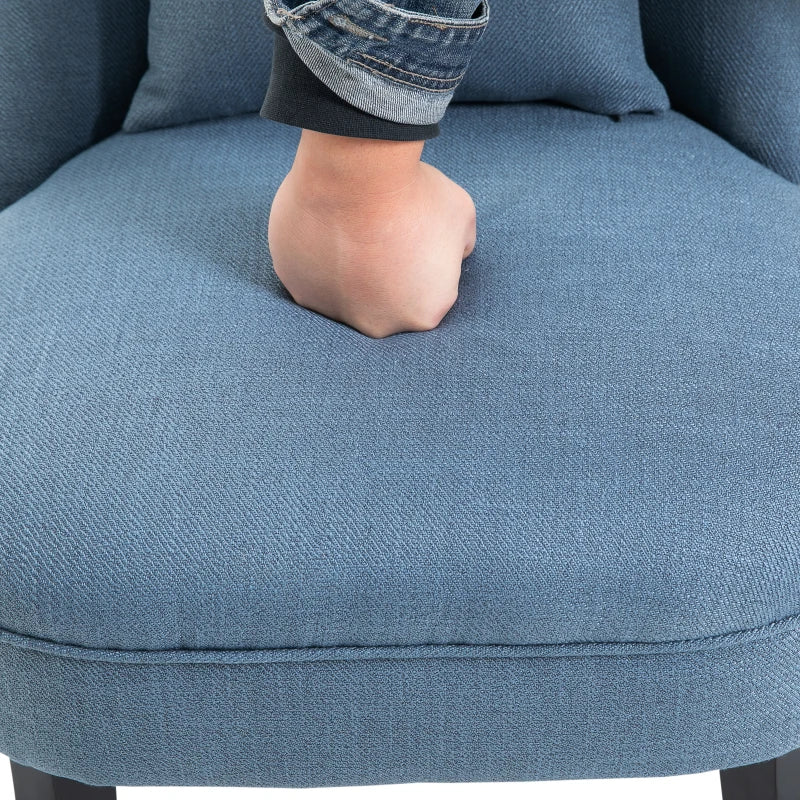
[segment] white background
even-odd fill
[[[476,783],[443,784],[429,783],[358,787],[339,787],[319,789],[268,789],[189,787],[118,787],[118,800],[363,800],[485,800],[490,797],[494,800],[721,800],[718,772],[661,778],[584,781]],[[0,800],[12,800],[13,794],[8,758],[0,755]]]

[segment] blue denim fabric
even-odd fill
[[[489,0],[444,0],[438,4],[445,13],[436,15],[408,9],[377,0],[313,0],[292,8],[279,0],[264,0],[269,20],[283,27],[289,42],[308,67],[336,93],[361,110],[400,123],[429,124],[441,119],[467,69],[473,51],[486,29],[490,15]],[[417,2],[415,7],[428,7],[428,2]]]

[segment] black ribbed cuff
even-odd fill
[[[260,112],[261,117],[287,124],[320,132],[345,136],[403,141],[416,141],[434,138],[440,134],[439,123],[419,125],[393,122],[362,111],[341,98],[310,70],[292,48],[282,29],[271,21],[265,13],[263,19],[275,33],[272,66],[269,87]]]

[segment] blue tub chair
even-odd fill
[[[800,187],[777,149],[741,121],[798,63],[761,74],[757,93],[711,84],[679,40],[692,26],[658,19],[663,3],[641,3],[648,58],[671,95],[670,111],[613,118],[554,103],[453,103],[445,135],[428,142],[424,157],[470,190],[478,210],[478,246],[464,264],[458,303],[436,330],[375,340],[294,304],[271,270],[266,231],[269,203],[291,162],[299,130],[247,114],[128,135],[119,127],[146,62],[146,3],[84,1],[50,5],[60,24],[29,26],[14,0],[0,15],[21,34],[0,57],[6,75],[18,69],[15,125],[22,117],[28,131],[0,153],[6,207],[0,214],[0,751],[10,757],[19,800],[113,798],[116,785],[299,787],[417,782],[512,781],[660,776],[720,770],[725,800],[798,800],[800,782]],[[45,103],[29,104],[25,86],[56,86]],[[95,52],[82,47],[77,30],[101,32]]]

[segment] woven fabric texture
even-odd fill
[[[744,0],[641,0],[643,26],[648,59],[668,90],[675,107],[728,139],[743,151],[791,181],[800,184],[800,4],[794,0],[764,0],[756,3]]]
[[[288,663],[120,663],[58,656],[25,646],[0,645],[0,750],[23,764],[90,783],[120,785],[332,786],[431,781],[557,780],[686,774],[742,765],[773,758],[800,747],[800,634],[796,629],[744,643],[698,652],[612,657],[398,657],[352,660],[334,658]]]
[[[645,61],[637,0],[614,0],[601,4],[588,0],[566,3],[550,0],[532,4],[524,0],[498,0],[492,7],[490,23],[475,47],[469,67],[453,99],[458,102],[495,100],[528,101],[550,98],[604,115],[668,109],[667,94]],[[263,0],[151,0],[148,48],[150,64],[125,120],[124,129],[130,132],[259,110],[268,88],[274,35],[262,22]],[[401,85],[387,80],[387,93]]]
[[[437,330],[375,340],[294,304],[271,270],[266,233],[268,206],[293,156],[297,131],[253,116],[109,138],[77,157],[0,217],[0,528],[3,532],[0,629],[73,645],[144,650],[358,646],[606,644],[683,642],[758,629],[800,613],[797,467],[800,313],[800,190],[678,112],[610,118],[542,103],[454,106],[448,143],[431,140],[425,158],[472,191],[478,213],[478,245],[464,266],[458,302]]]
[[[39,184],[71,157],[120,127],[135,89],[146,67],[147,0],[76,0],[66,3],[55,0],[4,0],[0,9],[0,210]]]
[[[594,0],[537,0],[495,0],[487,30],[475,49],[468,71],[456,90],[453,101],[528,101],[551,99],[585,110],[603,114],[623,114],[640,111],[666,110],[669,106],[666,92],[647,64],[643,47],[638,0],[615,0],[599,3]]]

